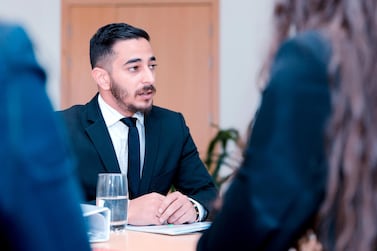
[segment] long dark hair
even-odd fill
[[[286,39],[293,33],[311,29],[319,30],[331,43],[332,50],[331,61],[328,68],[332,105],[332,112],[327,129],[325,141],[329,167],[326,197],[318,214],[318,225],[316,230],[325,247],[332,250],[376,250],[377,220],[377,85],[377,1],[373,0],[278,0],[274,9],[275,25],[275,36],[271,56],[275,53],[280,43]]]

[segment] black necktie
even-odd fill
[[[139,136],[138,131],[136,125],[136,118],[130,117],[120,119],[121,121],[129,127],[128,140],[128,172],[127,174],[128,178],[129,194],[131,198],[134,198],[138,193],[139,184],[140,180],[140,147]]]

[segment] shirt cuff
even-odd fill
[[[198,221],[202,221],[206,218],[207,214],[207,212],[205,208],[198,202],[191,198],[188,198],[191,202],[197,206],[199,212],[199,216]]]

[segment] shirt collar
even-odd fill
[[[105,102],[101,96],[102,95],[98,95],[98,103],[103,116],[105,122],[107,127],[110,127],[120,121],[124,116],[117,111]],[[144,117],[143,113],[139,112],[137,112],[131,117],[134,117],[138,119],[138,122],[144,125]]]

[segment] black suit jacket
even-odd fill
[[[145,157],[143,171],[139,191],[140,195],[155,192],[166,195],[173,185],[179,191],[199,202],[208,210],[217,194],[217,190],[206,168],[201,160],[188,128],[181,114],[153,105],[151,112],[145,115]],[[98,173],[107,172],[121,172],[112,142],[98,104],[98,93],[87,105],[77,105],[60,112],[66,123],[76,157],[79,176],[88,201],[95,200],[96,192],[96,185]]]
[[[245,159],[225,196],[223,207],[214,220],[209,230],[203,234],[198,244],[198,250],[270,250],[283,251],[288,249],[309,227],[322,202],[325,189],[327,169],[324,147],[324,133],[327,119],[330,113],[330,95],[328,81],[327,67],[330,54],[329,44],[316,32],[306,32],[284,43],[278,52],[271,70],[270,81],[262,96],[262,101],[245,154]]]

